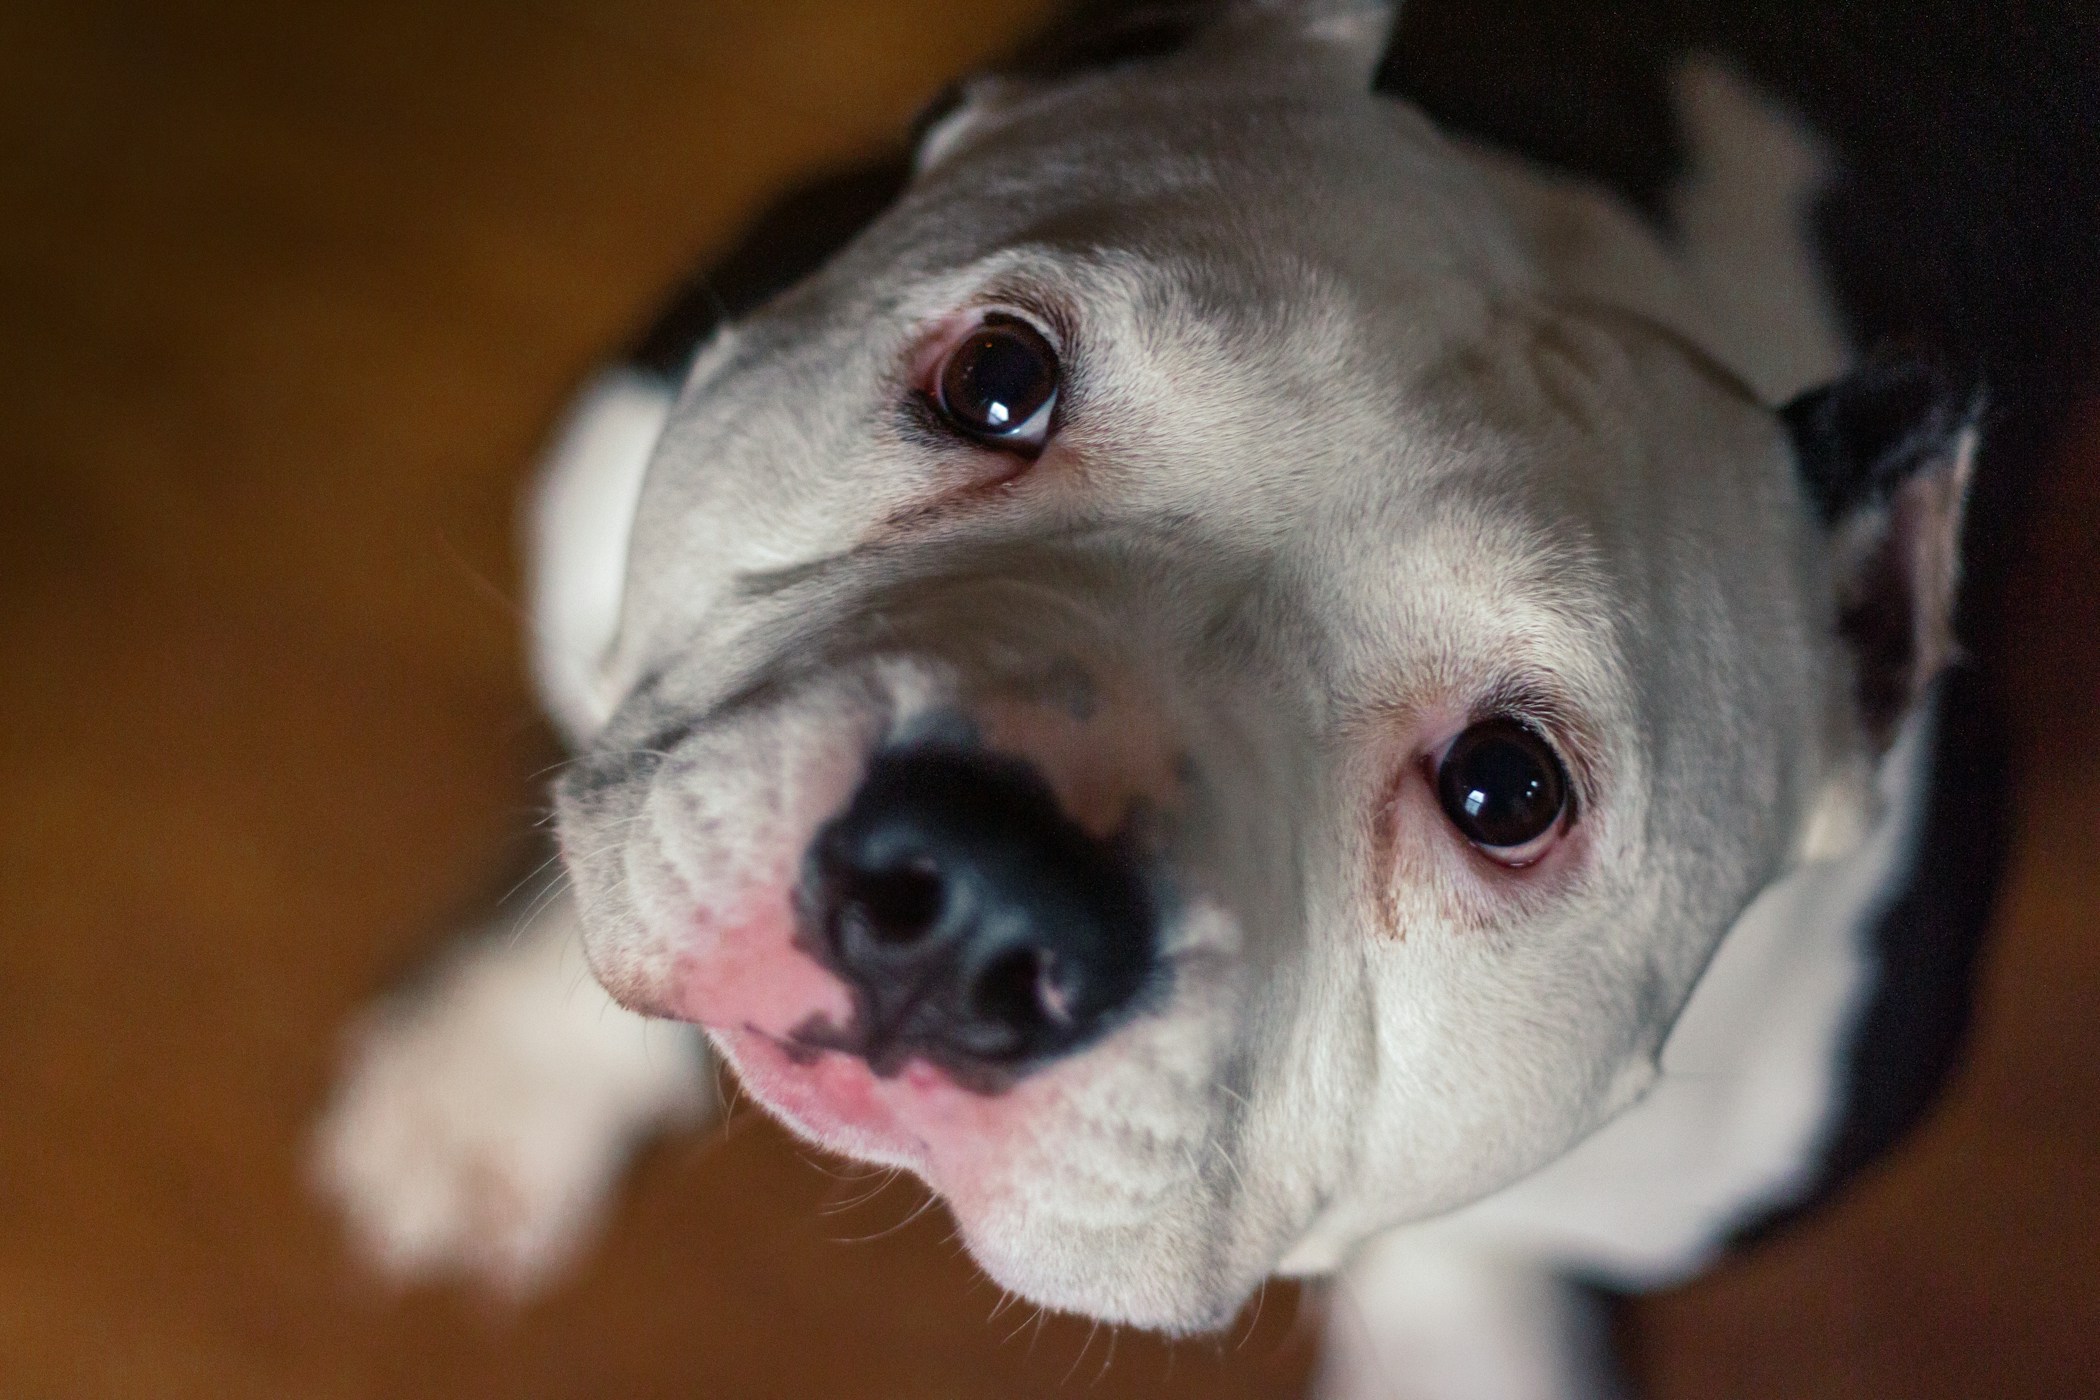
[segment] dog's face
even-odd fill
[[[560,789],[563,847],[582,894],[594,967],[622,1001],[704,1025],[753,1095],[818,1144],[919,1173],[951,1204],[973,1254],[1004,1285],[1047,1304],[1174,1329],[1217,1324],[1309,1232],[1346,1239],[1475,1198],[1549,1161],[1642,1090],[1669,1024],[1730,921],[1796,850],[1812,806],[1855,744],[1828,551],[1777,417],[1670,331],[1558,293],[1478,174],[1407,109],[1368,92],[1358,37],[1264,20],[1163,64],[986,94],[937,133],[905,201],[814,280],[714,342],[698,364],[652,467],[634,532],[610,723]]]

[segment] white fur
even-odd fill
[[[1451,152],[1403,109],[1366,96],[1324,106],[1306,94],[1361,91],[1358,56],[1248,24],[1179,67],[1048,91],[1010,89],[949,143],[899,214],[799,298],[809,333],[722,358],[673,420],[642,498],[620,644],[626,674],[654,676],[571,778],[565,812],[595,960],[630,1001],[782,1037],[832,993],[758,1013],[757,949],[771,979],[821,986],[778,923],[811,814],[778,825],[779,793],[840,790],[838,739],[868,725],[796,699],[832,685],[824,676],[758,683],[853,642],[856,609],[879,615],[882,648],[948,657],[962,677],[942,705],[976,707],[1022,683],[985,667],[1034,649],[1152,698],[1199,756],[1236,743],[1305,795],[1229,802],[1202,827],[1239,852],[1191,848],[1183,874],[1251,938],[1291,940],[1265,984],[1229,978],[1230,1019],[1191,998],[1146,1022],[1159,1062],[1244,1063],[1249,1115],[1162,1074],[1111,1096],[1122,1039],[1058,1070],[1062,1089],[1022,1124],[1013,1101],[987,1106],[985,1136],[1043,1135],[1065,1144],[1057,1164],[965,1151],[896,1083],[867,1088],[897,1124],[836,1141],[912,1163],[955,1203],[966,1240],[1009,1287],[1108,1316],[1178,1327],[1211,1322],[1306,1235],[1340,1227],[1346,1241],[1488,1195],[1556,1159],[1647,1091],[1661,1039],[1739,906],[1789,858],[1829,768],[1834,672],[1821,636],[1816,547],[1775,428],[1760,406],[1672,337],[1724,354],[1730,331],[1663,245],[1589,193]],[[1088,465],[1039,467],[1041,512],[1089,511],[1109,538],[1170,518],[1178,533],[1133,533],[1070,603],[1080,621],[1051,641],[1053,583],[1000,606],[998,589],[901,595],[856,554],[857,541],[925,501],[945,460],[886,433],[879,403],[916,332],[1002,285],[1065,301],[1084,330],[1092,408],[1067,423],[1058,448]],[[1382,937],[1352,869],[1389,763],[1328,736],[1304,751],[1299,726],[1376,713],[1406,686],[1422,708],[1369,733],[1406,748],[1510,683],[1548,685],[1597,745],[1583,833],[1595,854],[1551,901],[1518,905],[1454,851],[1444,822],[1410,796],[1396,830],[1417,865],[1390,893]],[[1156,226],[1143,256],[1013,243],[1005,222],[1068,209],[1067,168],[1101,169],[1131,199],[1176,181],[1299,255],[1233,262],[1235,303],[1211,312],[1182,289],[1212,267],[1201,224]],[[1125,126],[1217,105],[1279,107],[1267,137],[1317,160],[1264,207],[1206,187],[1233,167],[1105,165]],[[1288,560],[1322,655],[1305,669],[1285,632],[1231,674],[1211,672],[1203,600],[1248,555]],[[1211,1141],[1233,1166],[1221,1181],[1150,1154],[1110,1153],[1103,1118],[1153,1120],[1148,1139]],[[756,683],[759,696],[704,722],[668,760],[636,762],[632,746]],[[1281,839],[1317,872],[1300,908],[1274,908]],[[1054,566],[1026,529],[997,546],[996,571],[1016,579]],[[1158,1203],[1143,1233],[1103,1203],[1102,1179]],[[802,1121],[784,1069],[752,1091]],[[1364,1007],[1361,1023],[1315,1010],[1321,986]],[[1650,769],[1659,744],[1702,762],[1698,775]],[[1175,586],[1156,591],[1127,560],[1155,553]],[[1729,803],[1737,829],[1702,824],[1699,803]],[[992,208],[968,197],[989,178],[1006,181]],[[806,586],[750,584],[811,565]],[[1265,709],[1223,722],[1261,682]],[[1317,435],[1295,430],[1304,403],[1320,403]],[[1057,480],[1083,473],[1086,499],[1061,498]]]
[[[1676,1281],[1704,1266],[1732,1228],[1804,1190],[1840,1099],[1849,1037],[1872,983],[1868,938],[1914,843],[1931,718],[1915,714],[1882,764],[1871,827],[1858,801],[1826,803],[1804,836],[1805,865],[1761,895],[1718,948],[1663,1050],[1659,1080],[1638,1102],[1561,1159],[1520,1183],[1434,1221],[1389,1232],[1351,1258],[1348,1229],[1312,1232],[1283,1268],[1313,1274],[1344,1266],[1320,1394],[1341,1400],[1390,1395],[1516,1400],[1601,1396],[1614,1384],[1600,1359],[1594,1321],[1558,1278],[1572,1272],[1638,1289]],[[1675,92],[1695,150],[1695,168],[1672,205],[1686,271],[1715,320],[1714,348],[1773,402],[1831,377],[1845,358],[1804,230],[1825,166],[1814,139],[1716,63],[1697,59],[1678,70]]]
[[[372,1008],[347,1038],[343,1078],[317,1129],[311,1164],[316,1183],[345,1211],[360,1249],[387,1274],[402,1279],[464,1274],[518,1294],[542,1287],[595,1231],[610,1190],[636,1145],[667,1126],[698,1121],[713,1107],[713,1087],[696,1037],[683,1027],[650,1023],[611,1002],[584,964],[573,902],[562,894],[520,928],[499,931],[468,946],[425,987],[402,993]]]
[[[1732,1228],[1793,1200],[1805,1187],[1838,1105],[1850,1032],[1872,984],[1868,938],[1915,840],[1921,765],[1930,744],[1929,714],[1909,724],[1883,766],[1882,796],[1892,816],[1851,856],[1807,865],[1763,894],[1724,940],[1664,1048],[1661,1079],[1641,1101],[1552,1165],[1502,1192],[1434,1221],[1394,1230],[1346,1261],[1315,1234],[1283,1268],[1314,1275],[1344,1269],[1333,1326],[1339,1355],[1324,1377],[1323,1395],[1345,1398],[1392,1394],[1499,1400],[1596,1395],[1608,1382],[1587,1334],[1570,1330],[1570,1311],[1581,1304],[1557,1279],[1573,1273],[1633,1290],[1675,1283],[1706,1264]],[[1373,1339],[1358,1334],[1388,1318],[1391,1330]]]
[[[1413,1241],[1377,1241],[1331,1289],[1325,1350],[1314,1393],[1340,1400],[1605,1400],[1614,1393],[1601,1305],[1542,1268],[1528,1251],[1505,1252],[1473,1245],[1445,1248]]]
[[[1870,939],[1892,883],[1907,869],[1915,839],[1922,764],[1930,745],[1927,717],[1919,714],[1885,763],[1883,789],[1889,816],[1854,855],[1805,866],[1763,892],[1724,940],[1665,1043],[1659,1080],[1640,1102],[1549,1167],[1503,1192],[1422,1229],[1492,1244],[1516,1241],[1553,1266],[1602,1276],[1630,1288],[1674,1283],[1708,1262],[1726,1230],[1766,1208],[1785,1204],[1804,1188],[1841,1096],[1850,1033],[1871,983]]]
[[[1470,1241],[1504,1259],[1519,1251],[1550,1267],[1607,1276],[1629,1287],[1667,1283],[1701,1266],[1731,1222],[1786,1199],[1810,1164],[1837,1095],[1841,1057],[1869,972],[1866,939],[1890,883],[1907,868],[1930,723],[1916,714],[1883,762],[1873,809],[1887,817],[1876,825],[1842,822],[1851,839],[1810,830],[1805,864],[1764,891],[1723,940],[1670,1033],[1657,1080],[1636,1105],[1550,1167],[1478,1204],[1398,1235],[1420,1235],[1432,1253]],[[1676,84],[1694,140],[1695,167],[1677,204],[1685,213],[1683,258],[1720,309],[1731,362],[1785,396],[1835,372],[1841,356],[1803,227],[1821,168],[1810,140],[1724,70],[1704,61],[1685,65]],[[1283,1267],[1292,1272],[1323,1273],[1343,1262],[1327,1231],[1315,1229]]]
[[[539,670],[552,709],[588,752],[563,789],[564,823],[594,967],[626,1002],[707,1021],[758,1096],[819,1141],[919,1171],[949,1198],[971,1250],[1006,1287],[1102,1317],[1179,1328],[1217,1324],[1267,1271],[1346,1272],[1327,1393],[1523,1400],[1595,1392],[1582,1309],[1553,1279],[1571,1267],[1652,1283],[1696,1267],[1739,1216],[1798,1190],[1828,1121],[1840,1048],[1866,985],[1861,933],[1907,854],[1928,721],[1916,716],[1881,770],[1881,822],[1857,790],[1868,764],[1828,623],[1830,569],[1765,406],[1842,359],[1799,221],[1822,168],[1811,141],[1721,69],[1695,63],[1676,86],[1698,155],[1672,246],[1599,193],[1442,140],[1412,111],[1361,92],[1374,26],[1336,6],[1243,15],[1183,60],[1053,88],[992,84],[934,136],[908,201],[747,343],[721,342],[636,483],[666,409],[658,391],[615,383],[582,409],[542,501]],[[1026,712],[1060,666],[1122,696],[1106,728],[1030,755],[1058,782],[1158,733],[1186,746],[1206,781],[1174,860],[1189,909],[1166,940],[1176,963],[1172,1003],[995,1099],[768,1052],[838,990],[793,942],[785,892],[812,826],[837,804],[877,736],[952,712]],[[462,964],[449,994],[382,1017],[324,1134],[325,1174],[381,1257],[531,1276],[577,1238],[632,1136],[689,1107],[692,1052],[638,1062],[639,1023],[518,1016],[504,1002],[548,996],[550,956]],[[1055,301],[1078,328],[1086,394],[1033,474],[970,512],[927,518],[964,460],[895,431],[895,400],[922,337],[972,304]],[[1562,873],[1483,874],[1409,776],[1430,744],[1514,681],[1552,688],[1546,719],[1588,749],[1589,798]],[[474,1207],[476,1173],[539,1181],[496,1223]],[[826,1095],[851,1098],[866,1121],[830,1123]]]
[[[1778,403],[1837,376],[1848,358],[1815,254],[1806,237],[1809,213],[1829,178],[1829,161],[1813,134],[1724,65],[1703,56],[1681,64],[1673,74],[1673,96],[1693,154],[1694,166],[1670,206],[1681,243],[1680,258],[1724,333],[1720,348],[1728,362],[1769,402]]]
[[[585,389],[558,431],[531,501],[527,524],[531,629],[529,654],[533,678],[543,706],[573,748],[587,744],[609,713],[614,697],[606,693],[605,666],[617,628],[627,560],[627,541],[643,477],[675,398],[671,386],[654,377],[627,369],[603,373]]]

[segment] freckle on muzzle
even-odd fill
[[[1127,841],[1094,837],[1062,811],[1048,784],[1029,763],[969,746],[918,743],[877,754],[846,809],[818,832],[806,855],[798,897],[799,943],[848,983],[856,1004],[852,1025],[815,1021],[796,1030],[793,1041],[813,1050],[840,1050],[863,1057],[878,1074],[894,1074],[914,1057],[935,1064],[969,1087],[994,1090],[1033,1067],[1081,1048],[1139,1007],[1158,975],[1156,910]]]

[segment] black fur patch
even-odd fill
[[[766,208],[746,228],[736,243],[705,272],[678,291],[625,357],[632,366],[675,381],[682,378],[694,355],[719,324],[744,316],[812,273],[893,203],[909,178],[909,160],[895,156],[818,178],[794,188]]]
[[[996,71],[1027,79],[1059,79],[1090,71],[1158,60],[1180,52],[1215,20],[1223,6],[1216,0],[1186,0],[1182,3],[1136,3],[1096,0],[1073,7],[1035,38],[1021,45]]]
[[[1663,198],[1685,165],[1663,78],[1678,46],[1664,5],[1653,2],[1477,5],[1434,0],[1406,0],[1374,82],[1374,89],[1408,98],[1446,129],[1498,145],[1538,162],[1597,180],[1652,217],[1661,217]]]
[[[1874,357],[1833,383],[1801,394],[1779,410],[1790,430],[1803,479],[1826,526],[1835,523],[1848,512],[1880,504],[1905,478],[1945,460],[1957,437],[1977,421],[1980,394],[1957,394],[1945,372],[1924,361],[1907,358]]]

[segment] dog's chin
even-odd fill
[[[714,1027],[712,1038],[751,1096],[799,1136],[819,1147],[870,1164],[903,1168],[917,1175],[946,1203],[973,1258],[995,1283],[1034,1304],[1109,1322],[1183,1334],[1224,1327],[1260,1281],[1261,1271],[1223,1268],[1215,1202],[1155,1182],[1136,1192],[1096,1180],[1088,1163],[1057,1152],[1058,1125],[1074,1077],[1056,1070],[991,1096],[962,1087],[933,1066],[915,1062],[884,1078],[849,1054],[808,1051],[757,1027]]]
[[[1231,1323],[1264,1276],[1233,1277],[1219,1270],[1209,1238],[1169,1223],[1137,1228],[1098,1226],[1017,1197],[980,1218],[955,1209],[960,1232],[973,1259],[1000,1287],[1041,1306],[1110,1323],[1181,1335],[1222,1330]]]

